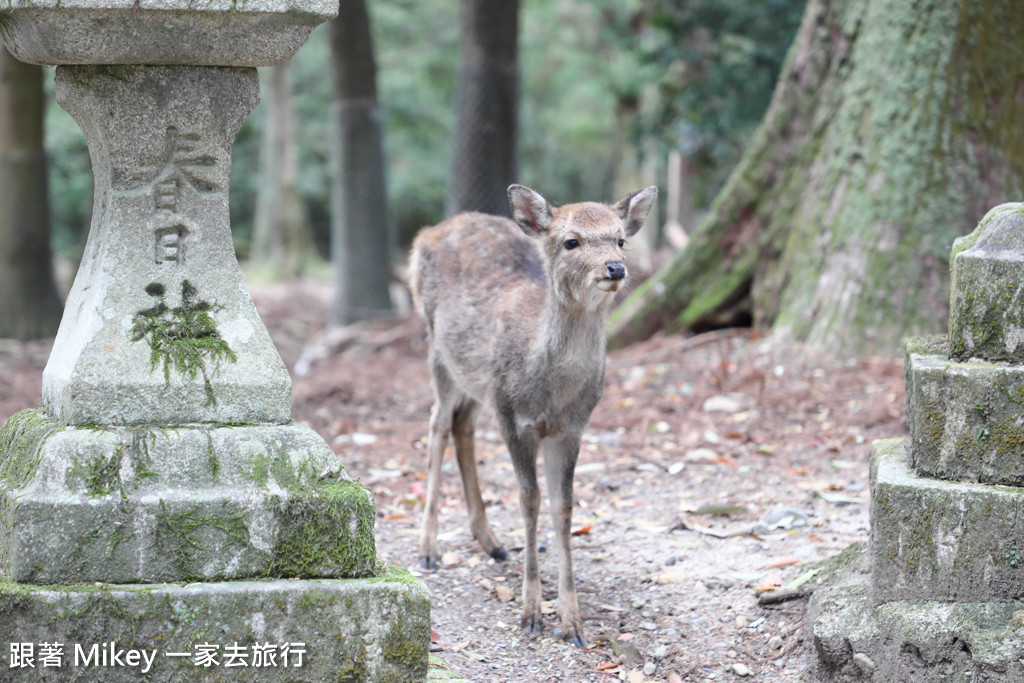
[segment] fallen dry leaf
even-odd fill
[[[495,586],[495,592],[499,600],[503,603],[507,603],[514,599],[514,591],[507,586],[501,585]]]
[[[801,560],[799,558],[791,557],[783,558],[767,563],[764,567],[771,569],[775,569],[799,564]]]

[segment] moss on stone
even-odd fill
[[[201,506],[196,505],[182,512],[170,512],[161,498],[153,543],[169,555],[176,570],[187,580],[207,579],[212,578],[195,571],[194,563],[199,552],[209,548],[209,539],[203,537],[212,532],[221,534],[227,546],[250,547],[249,532],[242,513],[234,512],[225,509],[224,515],[200,514]],[[226,502],[221,506],[226,508]]]
[[[948,339],[947,335],[929,335],[931,336],[915,337],[908,338],[905,345],[905,353],[908,358],[912,355],[939,355],[946,356],[948,352]]]
[[[157,300],[152,308],[139,311],[134,317],[130,333],[132,343],[146,339],[150,347],[151,371],[162,366],[166,386],[170,384],[171,369],[192,381],[202,375],[207,406],[216,404],[207,364],[212,363],[214,374],[221,361],[237,362],[237,355],[219,334],[216,323],[211,314],[220,309],[220,305],[199,299],[197,289],[186,279],[182,284],[180,306],[169,308],[165,301],[165,287],[160,283],[151,283],[145,291]]]
[[[98,498],[118,492],[122,499],[138,487],[139,480],[159,477],[158,473],[152,469],[147,439],[142,438],[138,429],[132,429],[132,444],[126,449],[121,445],[116,446],[112,453],[99,455],[84,462],[77,460],[67,473],[66,483],[71,489],[81,485],[89,498]],[[126,458],[129,466],[122,475]]]
[[[400,665],[404,668],[414,668],[423,664],[429,649],[429,638],[422,638],[420,634],[410,634],[401,628],[391,628],[382,642],[382,649],[384,657],[388,662]]]
[[[62,429],[60,425],[49,418],[42,409],[29,409],[17,413],[9,418],[0,429],[0,484],[9,489],[21,489],[27,485],[38,468],[43,443],[53,434]]]
[[[1020,283],[1012,270],[1017,268],[1016,264],[1007,264],[994,261],[980,264],[974,259],[967,263],[961,263],[960,267],[969,272],[978,271],[978,278],[966,278],[958,276],[954,279],[949,328],[950,340],[950,357],[959,360],[977,357],[992,361],[1019,362],[1024,347],[1019,342],[1011,345],[1012,349],[1007,349],[1008,330],[1024,328],[1024,316],[1017,298]]]
[[[208,431],[206,431],[207,447],[207,460],[211,475],[211,479],[214,484],[216,484],[219,476],[220,462],[215,449],[213,442],[212,434]]]
[[[282,521],[274,549],[271,572],[273,576],[310,578],[329,574],[356,577],[372,576],[376,571],[377,565],[373,527],[375,511],[369,491],[358,483],[347,481],[336,481],[322,484],[307,491],[295,493],[282,503]]]
[[[110,494],[116,489],[122,489],[120,473],[123,449],[119,446],[111,456],[100,456],[93,459],[83,467],[82,479],[87,493],[90,497],[100,497]]]
[[[337,680],[340,683],[362,683],[367,680],[368,674],[366,663],[366,655],[365,648],[352,651],[343,657],[340,657],[336,664]]]
[[[277,486],[291,493],[301,493],[308,490],[309,486],[317,480],[317,474],[309,460],[303,460],[296,466],[287,453],[268,454],[264,453],[257,453],[249,458],[248,466],[244,475],[261,489],[267,489],[272,479]]]

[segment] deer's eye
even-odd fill
[[[566,249],[571,250],[579,247],[581,245],[577,239],[570,239],[566,241],[565,240],[564,245]]]
[[[625,240],[623,239],[619,239],[617,242],[619,248],[623,248],[625,244]]]

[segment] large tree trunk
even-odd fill
[[[335,129],[335,178],[332,197],[332,258],[335,276],[335,290],[330,315],[333,323],[342,324],[386,314],[392,310],[389,288],[393,239],[387,213],[382,114],[377,95],[375,58],[369,18],[364,0],[341,0],[338,17],[329,24],[334,92],[333,113]]]
[[[311,231],[303,203],[297,188],[297,153],[295,139],[294,107],[289,76],[290,61],[264,69],[266,91],[267,115],[260,165],[257,204],[254,218],[250,260],[271,267],[279,276],[289,277],[301,274],[314,253]]]
[[[905,335],[942,330],[948,314],[948,255],[954,237],[969,232],[992,204],[1019,196],[1024,145],[1019,129],[1024,81],[1024,16],[1011,0],[866,0],[862,2],[811,0],[759,133],[688,247],[627,300],[613,320],[616,343],[642,338],[657,329],[700,330],[746,320],[817,347],[845,352],[896,351]]]
[[[62,312],[62,304],[56,289],[51,258],[48,185],[43,139],[44,92],[42,68],[17,61],[0,44],[0,336],[24,339],[52,336],[56,332]]]
[[[449,215],[470,210],[501,215],[509,215],[507,187],[517,181],[518,22],[519,0],[461,0],[460,58],[456,76],[454,103],[455,118],[454,147],[446,210]]]

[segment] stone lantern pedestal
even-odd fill
[[[296,51],[315,25],[333,16],[338,4],[313,0],[191,3],[101,0],[11,1],[0,13],[0,32],[13,55],[26,61],[57,65],[57,100],[79,122],[89,145],[95,184],[93,219],[88,242],[44,376],[42,408],[16,414],[0,430],[0,634],[0,679],[9,680],[148,680],[412,681],[425,677],[429,636],[429,599],[421,583],[376,559],[373,532],[375,512],[371,493],[348,477],[335,453],[311,429],[291,421],[291,382],[242,281],[231,239],[227,194],[231,143],[258,99],[257,65],[277,63]]]
[[[816,590],[807,613],[820,663],[819,678],[825,681],[1024,681],[1024,387],[1024,204],[1003,204],[990,211],[972,234],[955,242],[952,256],[953,270],[949,337],[909,341],[906,355],[908,438],[874,442],[871,458],[871,545],[865,563],[852,568],[843,582]]]

